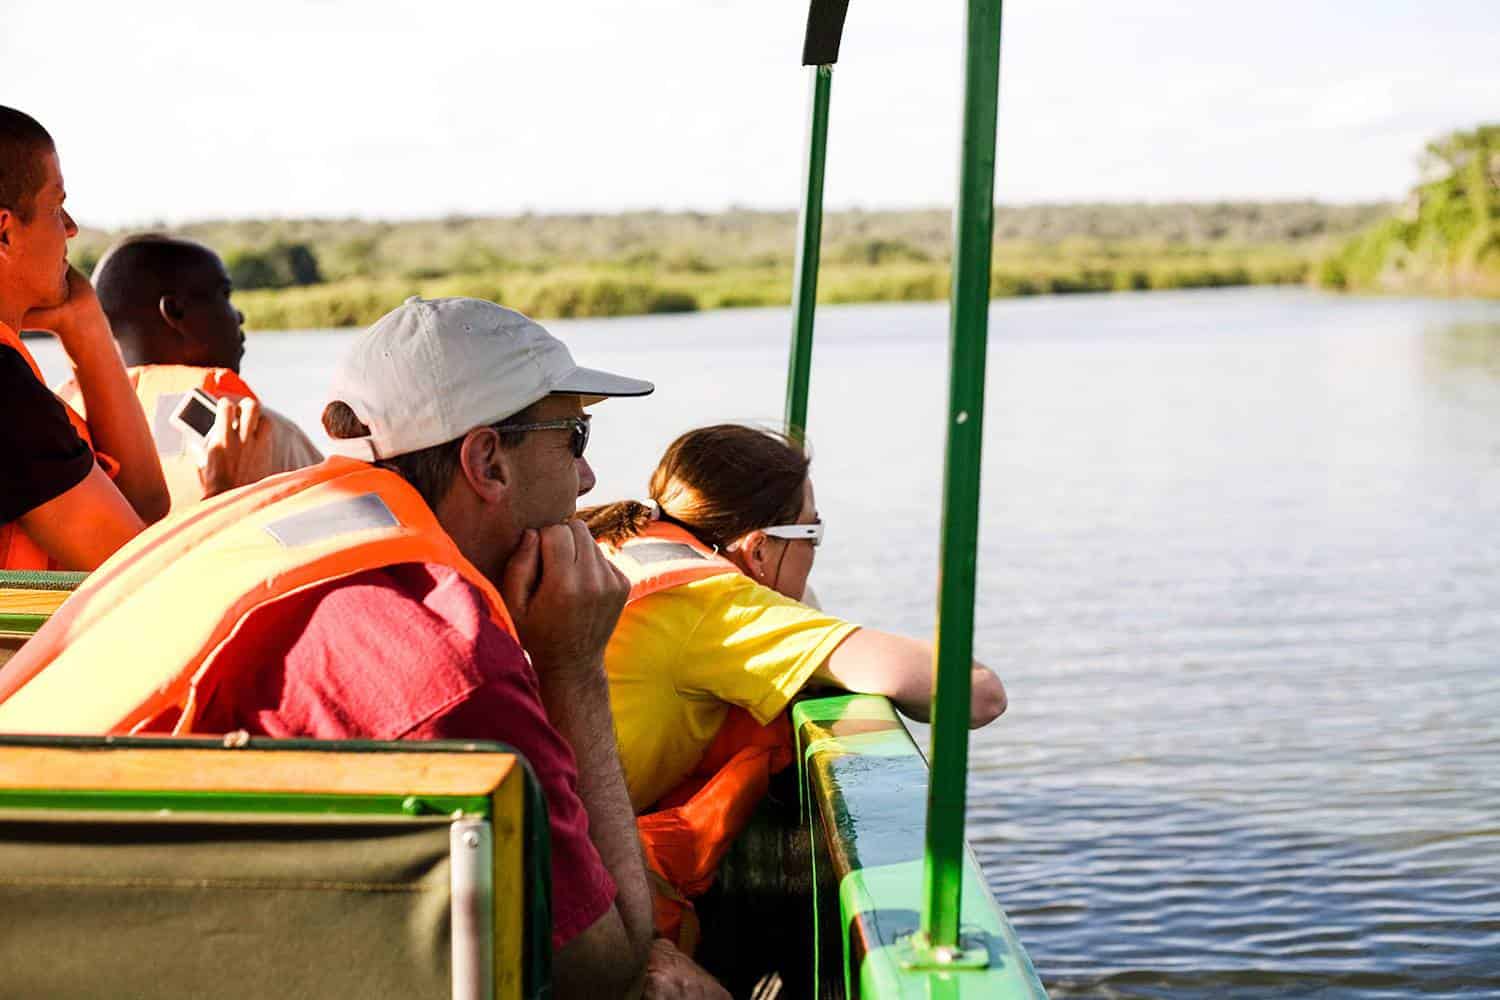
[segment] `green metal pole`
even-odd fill
[[[829,64],[811,67],[811,106],[807,137],[807,156],[804,179],[804,194],[795,267],[792,309],[794,320],[787,384],[785,423],[789,434],[801,440],[806,428],[813,334],[822,229],[824,173],[832,73],[833,67]]]
[[[954,275],[952,283],[950,389],[940,561],[940,601],[937,624],[935,681],[921,931],[938,962],[960,950],[959,929],[964,852],[968,739],[987,333],[994,212],[994,180],[1002,0],[969,0],[960,186],[956,210]]]

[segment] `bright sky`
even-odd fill
[[[805,5],[797,0],[542,0],[258,0],[248,3],[191,3],[186,0],[6,0],[0,47],[0,101],[37,115],[58,139],[75,215],[85,224],[114,225],[209,218],[321,215],[383,217],[654,208],[793,207],[798,200],[808,77],[799,64]],[[998,199],[1003,202],[1314,197],[1336,200],[1395,199],[1416,179],[1415,153],[1429,136],[1500,117],[1500,0],[1010,0],[1005,15]],[[836,208],[951,204],[955,182],[964,5],[956,0],[852,0],[833,96],[827,199]]]

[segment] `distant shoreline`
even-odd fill
[[[366,326],[413,294],[428,297],[465,295],[498,301],[539,319],[620,317],[790,305],[791,269],[758,270],[734,269],[699,277],[601,268],[533,274],[498,273],[423,281],[371,281],[359,279],[299,288],[245,292],[235,297],[253,330],[325,329]],[[1309,259],[1273,253],[1253,253],[1240,256],[1139,259],[1117,262],[1043,260],[1029,266],[1021,262],[999,266],[992,273],[992,299],[1111,292],[1306,284],[1313,262]],[[820,275],[819,304],[940,301],[948,298],[950,274],[947,264],[854,268],[825,268]]]
[[[621,316],[786,305],[791,294],[797,216],[791,212],[734,210],[716,214],[644,212],[592,215],[461,218],[399,222],[301,219],[198,223],[171,230],[205,243],[223,255],[237,289],[235,299],[253,330],[365,326],[410,296],[470,295],[499,301],[539,318]],[[995,297],[1113,291],[1303,283],[1331,248],[1390,212],[1387,204],[1341,205],[1297,202],[997,206],[992,279]],[[942,300],[949,293],[952,215],[942,208],[907,211],[831,211],[825,218],[820,275],[820,302],[837,303]],[[119,234],[88,229],[73,241],[72,258],[86,270]]]

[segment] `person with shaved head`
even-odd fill
[[[174,511],[200,500],[209,492],[198,472],[197,448],[169,418],[185,395],[194,389],[234,402],[258,397],[239,374],[244,351],[243,316],[231,303],[232,283],[226,267],[215,252],[196,241],[151,233],[128,237],[109,248],[93,272],[94,285],[128,369],[130,382],[147,418],[164,471]],[[303,468],[323,460],[317,448],[291,420],[262,406],[256,432],[260,462],[241,462],[234,486],[247,485],[269,475]]]
[[[132,393],[106,320],[87,278],[67,262],[67,243],[79,230],[64,204],[67,194],[53,137],[34,118],[16,109],[0,106],[0,463],[0,570],[93,569],[150,522],[165,514],[169,500],[147,426]],[[80,392],[95,416],[87,423],[52,393],[19,333],[26,328],[54,333],[74,367]]]

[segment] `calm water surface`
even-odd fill
[[[1297,291],[1254,290],[1007,301],[993,307],[977,650],[1008,682],[1011,712],[974,738],[970,835],[993,885],[1054,997],[1500,997],[1500,304],[1326,298]],[[813,577],[825,604],[859,621],[922,634],[932,627],[946,353],[944,308],[900,305],[828,309],[821,313],[810,419],[819,505],[830,530]],[[780,413],[787,315],[774,310],[554,324],[581,360],[657,380],[656,397],[601,405],[592,448],[601,499],[640,494],[654,458],[676,432],[712,419],[773,419]],[[329,366],[349,334],[253,336],[245,372],[267,401],[314,427]]]

